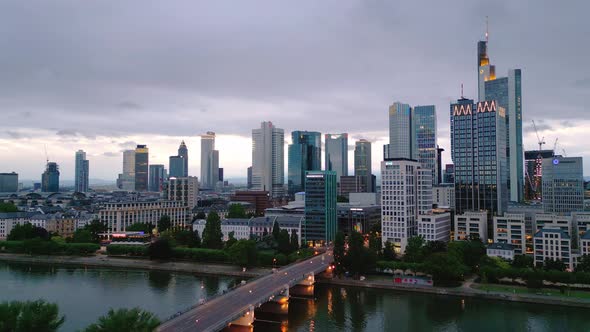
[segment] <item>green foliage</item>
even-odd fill
[[[527,273],[525,278],[527,287],[533,289],[539,289],[543,287],[543,276],[540,274],[533,271],[529,271],[531,272]]]
[[[344,196],[338,195],[337,198],[337,203],[348,203],[349,201],[349,199],[348,198]]]
[[[228,213],[227,218],[247,218],[247,216],[244,208],[242,204],[235,204],[235,203],[229,205]]]
[[[71,239],[70,238],[70,242],[75,243],[89,243],[94,242],[94,238],[91,232],[87,229],[79,229],[74,232],[74,233]]]
[[[221,224],[219,216],[216,212],[212,211],[208,215],[205,227],[203,231],[202,238],[202,246],[206,248],[213,249],[223,249],[223,235],[221,231]]]
[[[255,241],[251,240],[245,240],[241,239],[243,240],[236,241],[228,250],[229,257],[231,257],[232,262],[238,265],[243,266],[248,266],[248,267],[256,265],[258,257],[257,252],[256,245]]]
[[[403,260],[407,262],[416,262],[418,263],[424,261],[424,246],[425,242],[423,238],[419,236],[415,236],[408,239],[408,243],[404,253]]]
[[[383,259],[388,260],[394,260],[397,258],[395,253],[393,243],[389,241],[386,241],[383,250]]]
[[[100,245],[93,243],[70,243],[66,244],[60,245],[61,251],[59,252],[68,255],[81,255],[81,256],[93,254],[100,249]]]
[[[93,220],[92,222],[84,227],[84,229],[89,231],[90,232],[92,237],[92,241],[91,242],[99,243],[100,239],[99,233],[104,233],[108,230],[105,224],[98,220]]]
[[[290,244],[292,249],[295,250],[299,249],[300,245],[299,244],[299,240],[297,232],[293,229],[290,236]]]
[[[89,326],[85,330],[85,332],[125,332],[129,331],[144,332],[150,332],[155,330],[160,323],[159,319],[152,313],[136,308],[131,309],[117,309],[119,310],[110,309],[107,315],[100,317],[97,322]]]
[[[235,232],[233,231],[228,233],[228,239],[225,244],[225,248],[229,249],[230,248],[237,242],[237,240],[234,235],[235,235]]]
[[[167,239],[163,238],[151,243],[148,247],[147,252],[148,256],[153,260],[169,260],[172,256],[172,247],[170,243]]]
[[[5,332],[26,332],[33,331],[46,332],[57,331],[65,320],[64,316],[59,317],[59,310],[57,304],[52,303],[48,303],[42,300],[24,302],[16,301],[0,303],[0,331]]]
[[[272,236],[275,241],[278,242],[279,235],[281,230],[279,225],[276,221],[273,225],[272,232]]]
[[[194,240],[194,246],[192,247],[198,248],[202,246],[202,241],[200,236],[198,230],[196,230],[193,232]]]
[[[280,230],[277,239],[278,251],[283,254],[287,255],[290,254],[293,250],[292,246],[291,246],[289,234],[287,230],[283,229],[284,230]]]
[[[445,253],[435,253],[428,258],[424,263],[424,270],[428,273],[432,275],[433,281],[435,286],[458,286],[463,278],[464,275],[468,270],[456,256]]]
[[[117,245],[111,244],[106,247],[107,253],[109,255],[117,256],[118,255],[141,256],[148,256],[148,247],[141,245]]]
[[[449,255],[453,256],[473,271],[475,271],[482,258],[486,255],[486,250],[484,244],[477,238],[467,241],[461,241],[451,242],[448,246],[448,251]]]
[[[158,221],[157,225],[158,231],[159,232],[163,232],[167,230],[171,227],[171,220],[169,216],[167,215],[162,215]]]
[[[201,248],[173,248],[172,253],[175,258],[191,260],[201,262],[217,262],[221,263],[225,262],[229,262],[229,257],[227,253],[222,250]]]
[[[126,227],[126,231],[133,232],[143,232],[147,234],[151,235],[154,228],[155,227],[151,224],[145,223],[136,223]]]
[[[261,266],[278,266],[285,265],[289,263],[289,259],[286,255],[279,253],[274,252],[276,251],[270,250],[266,250],[264,251],[258,251],[258,264]]]
[[[48,232],[44,229],[40,227],[36,227],[29,223],[26,223],[21,225],[19,224],[15,225],[12,229],[10,233],[7,237],[7,241],[19,241],[37,238],[40,238],[47,241],[50,237]]]
[[[361,234],[353,230],[350,235],[348,241],[348,251],[345,256],[344,261],[344,265],[347,270],[355,276],[360,276],[360,275],[371,271],[375,267],[376,257],[375,253],[364,246],[364,240]]]
[[[512,261],[512,266],[516,268],[532,268],[534,264],[534,260],[532,256],[522,255],[515,255],[513,262]]]
[[[369,235],[369,247],[373,252],[379,256],[381,255],[382,251],[381,237],[377,235],[379,233],[375,232],[371,232]]]
[[[346,265],[345,260],[344,262],[345,256],[345,237],[343,232],[340,231],[336,233],[335,237],[333,255],[334,255],[335,273],[339,274],[345,271]]]
[[[544,261],[543,268],[546,270],[566,271],[566,266],[564,262],[562,260],[556,259],[555,260],[551,259],[547,259]]]
[[[415,272],[425,272],[424,263],[413,263],[398,261],[376,261],[376,268],[382,271],[388,269],[393,270],[391,271],[398,270],[405,270],[409,269]]]
[[[0,202],[0,212],[17,212],[19,211],[17,207],[12,203],[6,202]]]
[[[200,239],[197,239],[194,232],[184,229],[179,229],[171,232],[171,235],[177,245],[192,248],[200,246]],[[170,232],[171,230],[166,231]]]
[[[62,237],[60,236],[51,236],[50,240],[61,245],[64,244],[66,244],[66,240]]]
[[[582,255],[584,256],[580,257],[577,265],[575,271],[578,272],[590,272],[590,255]]]
[[[424,248],[424,254],[425,256],[429,256],[434,253],[445,252],[447,251],[447,243],[442,241],[430,241],[425,243]]]
[[[0,250],[11,253],[23,253],[35,255],[86,255],[91,254],[100,249],[99,245],[92,243],[61,243],[54,241],[45,241],[38,238],[22,241],[0,241]]]

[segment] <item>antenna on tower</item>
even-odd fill
[[[461,99],[465,98],[464,97],[463,88],[463,83],[461,83]]]
[[[49,160],[47,150],[46,144],[44,144],[45,153],[46,159],[46,164],[50,163],[49,162]]]
[[[486,44],[488,41],[489,31],[488,16],[486,16],[486,33],[485,31]]]

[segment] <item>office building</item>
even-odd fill
[[[178,156],[179,156],[183,159],[184,163],[183,171],[182,177],[188,177],[188,149],[184,141],[183,139],[178,149]]]
[[[441,208],[446,208],[455,209],[455,189],[454,185],[450,184],[443,184],[432,187],[432,201],[434,206]]]
[[[246,191],[236,191],[230,198],[230,202],[246,202],[252,204],[255,209],[255,214],[258,216],[264,215],[265,209],[272,207],[270,200],[270,193],[267,191],[259,191],[250,190]]]
[[[269,191],[271,198],[279,198],[284,196],[284,130],[276,127],[270,122],[261,122],[261,128],[252,130],[252,189],[262,191]]]
[[[307,171],[305,179],[305,215],[304,224],[302,227],[302,234],[303,242],[311,245],[328,244],[334,240],[337,229],[337,208],[336,204],[337,198],[337,183],[336,178],[338,174],[334,171]]]
[[[366,189],[365,193],[366,192],[375,192],[376,190],[375,176],[372,173],[371,142],[364,139],[361,139],[355,143],[354,158],[354,175],[360,177]]]
[[[48,162],[45,170],[42,176],[42,186],[41,188],[42,192],[59,192],[59,179],[60,175],[59,168],[58,164],[54,162]]]
[[[458,215],[466,211],[476,211],[487,210],[490,216],[500,216],[506,211],[508,202],[506,150],[505,110],[497,105],[495,101],[487,101],[474,104],[472,100],[462,98],[450,106],[451,122],[451,145],[455,182],[455,208]]]
[[[18,174],[14,172],[10,172],[12,173],[0,173],[0,193],[4,193],[17,192],[18,190]]]
[[[586,232],[580,239],[580,253],[582,256],[585,255],[590,255],[590,232]]]
[[[224,182],[224,168],[221,168],[220,166],[218,176],[219,176],[218,179],[219,182]]]
[[[185,172],[184,167],[185,167],[185,163],[184,159],[180,156],[170,156],[169,159],[169,177],[183,177],[183,176]]]
[[[216,136],[214,132],[208,132],[201,136],[201,187],[208,189],[214,189],[219,179],[219,151],[215,150],[215,138]]]
[[[86,153],[82,150],[78,150],[75,155],[75,191],[84,193],[88,192],[89,186],[89,162],[86,158]]]
[[[545,261],[550,259],[553,260],[561,260],[571,272],[573,269],[573,262],[571,250],[571,240],[570,236],[560,229],[548,228],[543,228],[534,235],[534,264],[538,267],[542,267]]]
[[[362,234],[368,234],[372,227],[381,221],[381,209],[380,205],[363,203],[352,202],[350,203],[338,203],[337,206],[338,231],[342,231],[346,237],[350,235],[353,230]]]
[[[178,201],[183,202],[191,211],[198,203],[199,185],[198,178],[190,176],[191,177],[170,178],[166,186],[165,195],[166,199],[172,201]]]
[[[443,173],[443,183],[448,184],[454,184],[454,178],[455,180],[454,171],[454,165],[452,164],[446,164],[445,167],[445,169]]]
[[[111,202],[105,203],[98,213],[98,217],[101,222],[107,226],[107,233],[125,232],[128,226],[138,223],[143,223],[156,225],[162,216],[170,216],[171,226],[183,228],[190,222],[190,214],[188,208],[183,202],[169,201],[160,201],[135,201]]]
[[[349,197],[350,193],[365,193],[374,192],[374,188],[376,188],[376,176],[371,174],[367,176],[353,175],[355,176],[343,176],[340,178],[340,182],[338,190],[338,193],[340,196]]]
[[[306,171],[312,171],[321,170],[321,133],[317,132],[301,131],[292,131],[292,143],[288,148],[288,193],[292,196],[298,192],[304,191],[305,175]]]
[[[478,41],[478,93],[479,101],[494,101],[505,110],[506,114],[504,119],[506,132],[505,139],[506,143],[508,175],[507,185],[509,192],[509,200],[516,202],[522,201],[524,197],[523,192],[524,187],[522,131],[522,99],[521,78],[522,74],[520,69],[513,69],[508,71],[508,77],[496,78],[495,66],[491,65],[487,49],[487,36],[486,41]]]
[[[330,171],[336,171],[337,182],[340,183],[340,178],[343,176],[348,176],[348,133],[344,133],[340,134],[325,134],[325,170]]]
[[[415,160],[400,158],[381,161],[381,176],[382,236],[382,245],[385,246],[386,242],[392,242],[395,253],[404,254],[408,239],[417,235],[418,216],[422,214],[429,214],[432,210],[432,175],[430,170],[422,169],[420,163]]]
[[[164,165],[158,164],[149,165],[149,183],[148,188],[150,192],[160,192],[163,190],[164,182],[166,181],[165,170]]]
[[[518,255],[523,255],[527,253],[526,246],[525,213],[516,214],[506,213],[502,216],[495,216],[493,219],[494,228],[493,239],[494,243],[502,243],[514,246],[514,253]]]
[[[488,238],[488,215],[486,211],[475,212],[469,211],[459,215],[455,215],[454,232],[454,241],[464,241],[476,237],[480,239],[484,242],[486,242]]]
[[[418,158],[416,128],[415,124],[414,113],[412,109],[408,104],[404,104],[399,102],[394,102],[389,108],[389,151],[387,159],[396,159],[400,158],[413,159],[417,160]]]
[[[422,166],[422,168],[431,170],[432,174],[433,185],[437,183],[437,127],[435,105],[429,105],[427,106],[416,106],[413,108],[414,122],[416,137],[417,158]]]
[[[542,201],[542,163],[543,159],[554,159],[554,150],[534,150],[532,151],[525,151],[525,178],[524,199],[527,201]]]
[[[582,157],[564,157],[558,155],[551,159],[543,159],[542,164],[542,185],[543,205],[545,213],[562,214],[569,214],[573,212],[583,211],[584,207],[584,191],[583,162]]]
[[[448,212],[444,212],[440,213],[432,212],[433,213],[418,215],[418,236],[420,236],[427,242],[437,241],[446,242],[450,242],[451,228],[451,214]]]
[[[123,153],[123,168],[122,172],[117,180],[117,184],[118,188],[123,190],[130,191],[135,191],[135,150],[125,150]]]
[[[572,235],[573,220],[572,216],[561,215],[553,214],[539,213],[534,215],[533,223],[534,223],[533,233],[536,233],[540,230],[546,228],[557,229],[561,230],[568,235]]]
[[[146,145],[137,145],[135,152],[135,190],[139,192],[148,190],[149,178],[148,174],[149,170],[149,150]]]
[[[436,165],[436,169],[434,185],[439,185],[444,182],[443,178],[444,174],[442,168],[442,154],[445,150],[437,145],[437,147],[436,152],[437,152],[436,156],[437,160]]]
[[[252,166],[251,166],[247,168],[247,189],[251,189],[252,187]]]

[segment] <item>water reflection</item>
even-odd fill
[[[153,289],[158,291],[163,292],[167,291],[171,282],[173,277],[170,273],[166,272],[156,271],[149,271],[148,274],[148,278],[149,286]]]

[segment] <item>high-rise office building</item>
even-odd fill
[[[375,192],[375,185],[373,182],[372,167],[371,146],[371,142],[364,139],[360,139],[355,143],[354,158],[354,175],[361,178],[361,180],[366,188],[366,192]]]
[[[165,169],[164,165],[158,164],[149,165],[149,192],[160,192],[163,190],[163,186],[165,181]]]
[[[284,196],[284,130],[276,127],[270,122],[261,122],[261,128],[252,130],[252,187],[255,190],[268,191],[273,199]]]
[[[135,191],[147,191],[148,189],[149,179],[148,175],[149,169],[149,150],[146,145],[137,145],[135,152]]]
[[[199,188],[198,177],[189,177],[171,178],[166,185],[166,189],[165,191],[166,195],[165,198],[172,201],[179,201],[183,202],[189,209],[193,209],[197,205],[198,199]]]
[[[436,148],[437,153],[436,172],[435,174],[436,178],[434,182],[435,185],[439,185],[439,184],[443,183],[443,179],[442,160],[442,153],[444,152],[444,148],[440,148],[437,144],[437,150]]]
[[[214,189],[216,185],[219,180],[219,152],[215,148],[215,132],[208,132],[201,136],[201,187],[208,189]]]
[[[394,102],[389,108],[389,159],[395,158],[418,159],[416,131],[414,113],[409,105],[398,102]]]
[[[454,165],[452,164],[446,164],[443,176],[443,183],[447,183],[454,184],[454,173],[455,175],[454,169]]]
[[[545,213],[558,214],[571,214],[572,212],[583,211],[584,207],[584,190],[583,167],[583,161],[582,157],[565,157],[557,155],[552,158],[543,159],[542,164],[542,200]]]
[[[218,172],[219,176],[218,181],[223,182],[224,180],[224,168],[221,168],[220,166],[219,170],[219,174]]]
[[[541,201],[542,197],[542,160],[548,158],[552,159],[554,156],[554,150],[534,150],[532,151],[525,151],[525,178],[524,199],[527,201]]]
[[[178,178],[179,177],[183,177],[185,173],[185,160],[180,156],[170,156],[169,159],[169,175],[172,179],[172,177]]]
[[[486,31],[486,41],[478,41],[478,89],[479,101],[495,101],[501,107],[505,109],[507,162],[508,172],[508,179],[509,201],[522,201],[524,196],[523,192],[524,188],[524,176],[523,172],[524,166],[523,158],[522,131],[522,99],[521,78],[522,74],[520,69],[512,69],[508,71],[508,77],[496,78],[495,67],[491,65],[487,49],[488,44]]]
[[[75,155],[75,191],[84,193],[88,191],[89,185],[89,162],[86,158],[86,153],[82,150],[78,150]]]
[[[348,175],[348,133],[344,133],[340,134],[325,134],[325,170],[335,171],[336,173],[337,182],[340,182],[340,177]]]
[[[305,214],[304,223],[302,226],[302,238],[304,243],[311,244],[326,244],[334,240],[337,229],[337,192],[336,171],[307,171],[305,177]]]
[[[117,188],[128,191],[135,191],[135,150],[125,150],[123,153],[123,169],[117,180]]]
[[[252,187],[252,166],[249,166],[247,169],[247,189],[251,189]]]
[[[381,180],[382,232],[382,245],[385,246],[386,242],[392,243],[395,253],[403,254],[410,238],[417,235],[418,227],[418,216],[432,212],[432,172],[428,169],[422,168],[418,161],[404,158],[393,158],[381,162]]]
[[[184,141],[183,139],[178,149],[178,156],[179,156],[183,159],[184,163],[183,170],[183,177],[188,177],[188,149]]]
[[[506,211],[508,202],[506,152],[505,110],[494,101],[487,101],[474,104],[473,100],[462,98],[450,106],[452,158],[454,165],[455,201],[456,215],[462,214],[467,211],[476,211],[487,210],[491,220],[491,216],[500,216]]]
[[[58,164],[54,162],[48,162],[45,170],[42,176],[42,186],[41,188],[42,192],[59,192],[59,179],[60,175],[59,168]]]
[[[14,172],[10,172],[12,173],[0,173],[0,193],[9,192],[17,192],[18,190],[18,174]]]
[[[437,184],[437,127],[435,105],[428,105],[426,106],[416,106],[413,108],[414,118],[414,123],[416,134],[416,143],[418,159],[424,169],[430,169],[432,173],[433,184]]]
[[[288,150],[288,189],[289,195],[293,195],[297,192],[304,191],[305,175],[306,171],[321,170],[321,133],[317,132],[301,131],[294,131],[291,133],[292,137],[292,144],[289,145]]]

